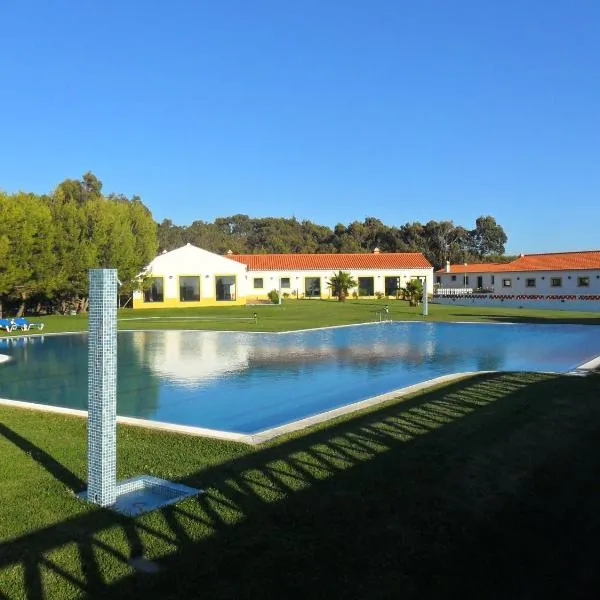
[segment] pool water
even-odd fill
[[[278,334],[192,331],[154,331],[118,332],[118,415],[248,434],[252,434],[442,375],[476,370],[567,372],[600,355],[600,327],[574,325],[405,323],[388,323]],[[12,358],[0,365],[0,397],[72,408],[87,409],[87,333],[26,338],[0,338],[0,353]]]

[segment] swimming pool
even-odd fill
[[[459,324],[414,322],[375,324],[276,334],[194,331],[152,331],[118,332],[118,415],[244,434],[252,434],[440,376],[458,372],[479,371],[538,371],[567,372],[600,355],[600,328],[581,325]],[[87,396],[87,334],[72,334],[25,338],[0,339],[0,352],[12,358],[0,365],[0,398],[86,410]]]

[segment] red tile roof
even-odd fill
[[[500,272],[527,271],[553,271],[587,269],[600,269],[600,251],[580,251],[576,252],[551,253],[523,255],[508,263],[467,263],[466,271],[464,264],[451,264],[450,273]],[[436,272],[441,275],[446,272],[445,267]]]
[[[228,258],[247,265],[250,271],[293,270],[316,270],[379,269],[415,269],[428,268],[432,266],[422,253],[372,253],[370,254],[261,254],[227,255]]]

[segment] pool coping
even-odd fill
[[[442,384],[477,375],[498,372],[496,371],[468,371],[443,375],[421,382],[338,407],[285,424],[249,434],[151,420],[137,417],[117,416],[117,423],[150,429],[255,445],[262,444],[282,435],[294,432],[352,413],[381,404],[389,400],[398,398]],[[0,398],[0,406],[4,406],[57,414],[87,418],[89,411],[50,405]],[[171,331],[208,331],[218,333],[259,333],[276,334],[302,332],[365,325],[379,325],[389,323],[412,323],[425,321],[387,321],[340,325],[327,327],[279,332],[246,332],[223,330],[186,330],[179,329]],[[560,375],[586,375],[600,367],[600,354],[565,373],[553,373]],[[56,332],[36,335],[59,335],[86,334],[86,330],[74,332]],[[145,331],[153,332],[170,330],[158,329],[144,330],[137,329],[133,330],[120,330],[127,332]],[[0,364],[10,360],[10,356],[0,354]],[[466,321],[452,323],[469,324],[479,324],[479,322]],[[504,325],[517,324],[519,323],[490,323],[494,325]]]
[[[383,403],[387,401],[433,387],[437,385],[480,374],[489,373],[494,371],[471,371],[444,375],[422,382],[401,388],[326,411],[282,425],[249,434],[157,421],[135,417],[117,416],[117,423],[150,429],[243,443],[251,445],[255,445],[263,443],[285,434],[297,431],[328,421],[332,419]],[[88,410],[76,409],[8,399],[0,398],[0,406],[4,406],[29,410],[84,418],[88,418]]]

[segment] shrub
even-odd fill
[[[375,295],[377,299],[382,299],[384,297],[384,293],[382,292],[376,292]]]
[[[278,304],[279,302],[279,295],[277,291],[278,290],[273,289],[268,293],[268,297],[270,301],[274,304]]]

